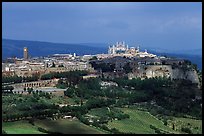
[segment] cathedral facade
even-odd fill
[[[137,49],[134,47],[130,47],[129,49],[128,45],[125,44],[125,42],[116,42],[116,44],[111,46],[109,46],[108,53],[109,54],[135,54],[139,52],[139,46]]]

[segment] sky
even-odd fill
[[[118,41],[125,41],[130,46],[142,46],[172,50],[195,49],[202,49],[202,2],[120,2],[2,2],[2,38],[21,40],[25,40],[42,41],[64,43],[107,43],[107,46],[115,43]]]

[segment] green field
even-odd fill
[[[35,121],[35,125],[43,128],[49,131],[54,132],[59,132],[65,134],[103,134],[105,133],[101,131],[92,127],[86,125],[77,120],[61,119],[57,120],[39,120]]]
[[[2,125],[2,129],[6,131],[7,134],[43,134],[42,132],[38,131],[37,127],[32,125],[29,123],[27,122],[29,121],[17,121],[13,122],[3,122]]]
[[[160,129],[161,130],[171,133],[179,133],[164,125],[163,126],[163,122],[162,122],[147,112],[143,111],[140,111],[136,109],[124,108],[122,108],[122,111],[130,115],[130,117],[129,119],[117,120],[109,121],[108,123],[108,127],[111,128],[115,128],[122,132],[128,133],[145,134],[154,134],[155,132],[156,131],[152,129],[151,130],[150,125],[156,126],[155,127]]]
[[[91,109],[89,112],[90,115],[102,117],[102,116],[107,115],[108,111],[108,108],[104,108],[106,107],[102,108]]]
[[[193,134],[202,134],[202,120],[198,120],[187,118],[183,118],[173,117],[173,121],[169,121],[169,125],[170,124],[174,123],[175,125],[175,129],[179,131],[181,131],[181,127],[186,127],[191,129],[189,130],[191,130]]]
[[[27,122],[29,121],[22,121],[8,122],[4,122],[3,125],[2,129],[6,131],[7,134],[43,134],[42,132],[38,131],[38,127],[40,127],[51,132],[57,132],[65,134],[102,134],[106,133],[102,131],[92,127],[86,125],[77,120],[60,119],[58,120],[51,120],[45,119],[47,120],[37,120],[34,122],[35,126],[34,126]]]

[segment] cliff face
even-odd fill
[[[192,81],[192,83],[196,83],[200,84],[199,81],[198,73],[194,69],[188,70],[184,70],[180,68],[178,68],[172,69],[172,66],[170,65],[148,65],[144,66],[140,66],[139,71],[137,67],[136,71],[135,69],[133,73],[129,74],[129,77],[130,79],[136,77],[145,78],[145,77],[149,78],[154,77],[170,77],[172,79],[186,79]]]
[[[177,69],[173,69],[172,72],[172,78],[175,79],[186,79],[192,81],[192,83],[198,83],[199,85],[199,81],[198,74],[194,69],[186,71],[185,71],[181,69],[175,68]]]

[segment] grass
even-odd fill
[[[2,129],[6,131],[7,134],[45,134],[43,133],[39,131],[38,131],[37,127],[32,125],[29,123],[27,122],[29,121],[17,121],[13,122],[3,122],[2,125]]]
[[[92,127],[86,125],[77,120],[61,119],[57,120],[39,120],[35,121],[35,125],[43,128],[49,131],[54,132],[59,132],[65,134],[103,134],[105,133],[101,131]]]
[[[156,126],[155,127],[160,129],[164,131],[166,131],[170,133],[179,133],[164,125],[163,126],[163,122],[162,122],[147,112],[143,111],[140,111],[136,109],[124,108],[122,108],[122,112],[123,110],[125,114],[126,113],[130,115],[130,117],[129,119],[119,120],[114,120],[111,122],[110,120],[108,123],[108,127],[111,128],[115,128],[122,132],[128,133],[145,134],[154,134],[155,132],[156,131],[152,129],[151,130],[150,125]]]
[[[104,116],[109,112],[108,109],[109,108],[98,108],[94,109],[91,109],[89,112],[90,115],[99,116],[100,117]]]
[[[3,122],[2,130],[5,130],[7,134],[45,134],[39,131],[38,132],[38,127],[40,127],[51,132],[59,132],[65,134],[102,134],[106,133],[97,129],[86,125],[77,120],[70,120],[66,119],[52,120],[44,119],[46,120],[37,120],[34,122],[35,126],[34,126],[27,122],[29,121],[23,121],[7,122]]]
[[[175,124],[175,128],[180,131],[181,131],[181,128],[184,127],[190,128],[193,134],[202,134],[202,120],[198,120],[187,118],[185,118],[173,117],[173,121],[169,121],[169,125],[170,124],[174,123]]]

